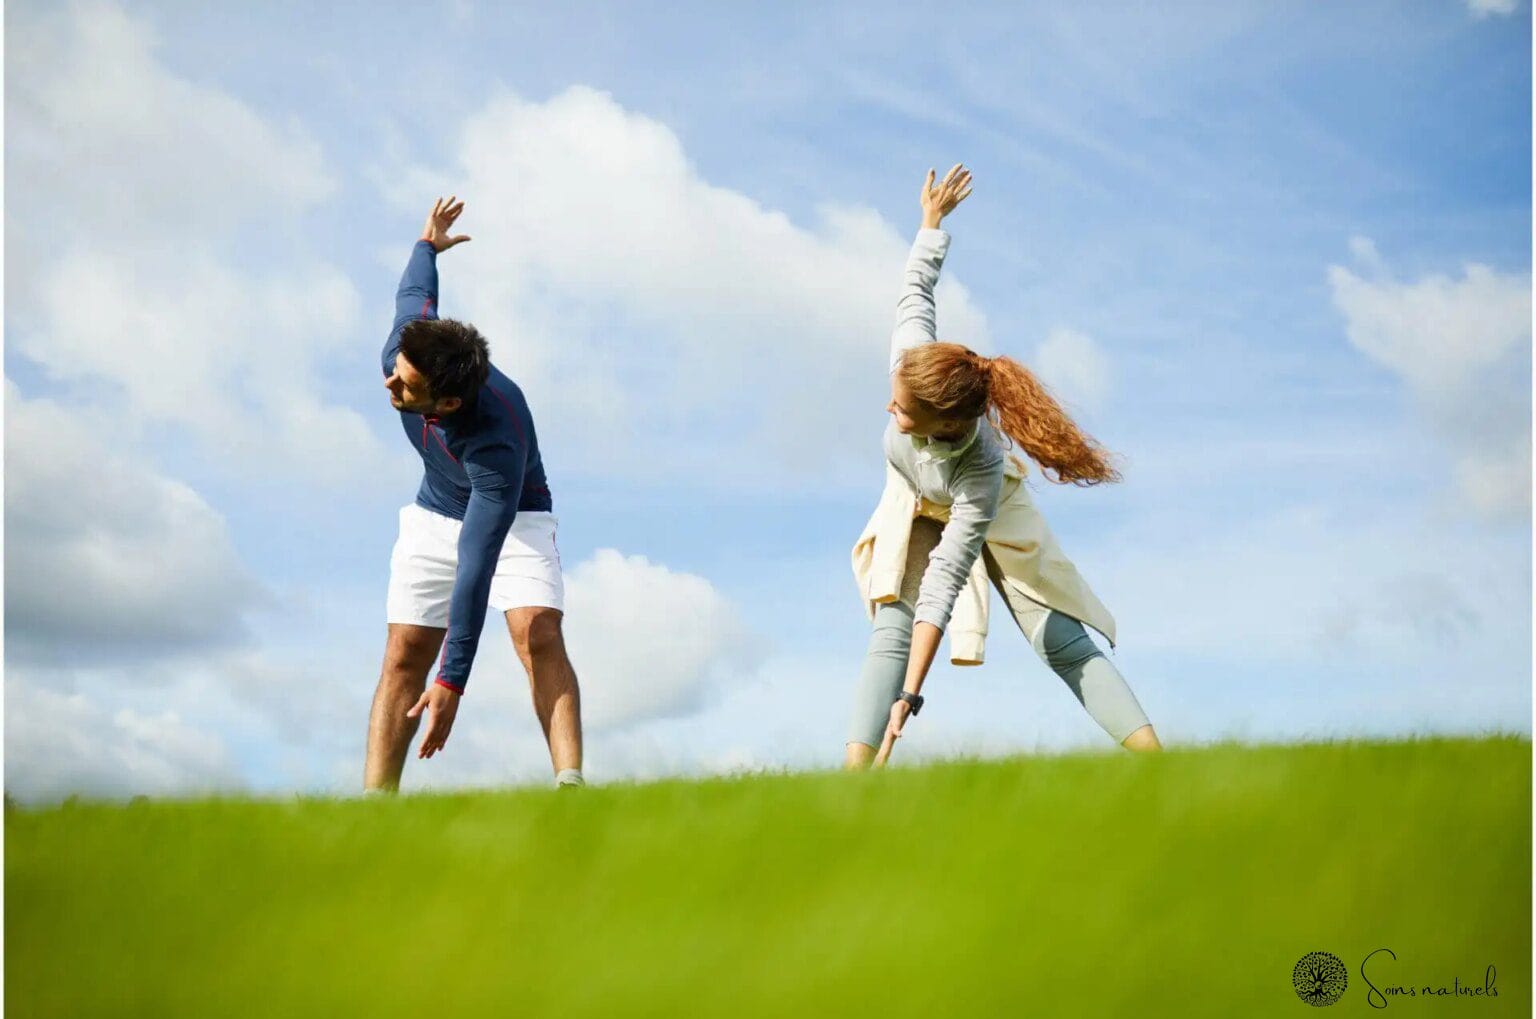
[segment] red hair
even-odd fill
[[[1021,364],[1008,357],[987,358],[959,344],[934,342],[913,347],[904,353],[898,371],[914,398],[936,417],[959,420],[985,416],[1041,467],[1048,480],[1085,486],[1122,480],[1110,453],[1077,426],[1036,376]]]

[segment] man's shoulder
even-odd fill
[[[501,452],[527,446],[525,420],[532,420],[521,390],[515,383],[493,367],[490,375],[478,394],[472,420],[463,431],[466,447],[466,455],[477,455],[481,458],[498,456]]]
[[[520,392],[520,387],[503,371],[491,362],[489,369],[486,385],[496,385],[506,389],[516,390]]]
[[[489,408],[497,408],[525,415],[530,413],[523,390],[513,379],[492,365],[485,383],[482,385],[479,396],[482,403]]]

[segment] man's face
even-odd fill
[[[395,409],[424,415],[444,412],[437,400],[433,398],[425,379],[403,354],[397,354],[394,373],[386,379],[384,384],[390,393],[391,404]],[[457,404],[457,400],[445,401]]]

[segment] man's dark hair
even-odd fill
[[[473,326],[451,319],[425,320],[410,321],[401,333],[399,350],[424,378],[434,399],[457,397],[467,406],[473,405],[480,389],[488,377],[490,364],[488,343]]]

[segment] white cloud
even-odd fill
[[[1361,267],[1374,275],[1379,275],[1385,271],[1385,265],[1373,240],[1367,237],[1356,235],[1349,238],[1349,245],[1351,253]]]
[[[117,3],[23,4],[8,27],[13,44],[7,66],[7,153],[14,192],[6,206],[13,232],[20,239],[51,247],[106,241],[144,242],[164,238],[180,249],[204,231],[216,233],[316,204],[336,189],[316,141],[297,125],[276,126],[228,95],[174,76],[156,62],[154,35],[143,20],[132,18]]]
[[[1467,0],[1467,7],[1474,17],[1480,20],[1491,15],[1506,15],[1514,13],[1518,5],[1517,0]]]
[[[403,174],[395,195],[412,211],[441,187],[468,199],[464,227],[476,240],[444,258],[445,312],[473,319],[490,337],[498,362],[527,389],[542,429],[564,459],[595,471],[701,473],[722,484],[736,478],[828,477],[851,463],[866,463],[877,446],[887,394],[886,349],[909,236],[868,209],[826,205],[810,230],[792,223],[784,214],[702,178],[670,129],[587,87],[574,87],[540,104],[509,96],[494,101],[463,125],[457,167]],[[984,347],[986,326],[963,288],[948,277],[939,287],[940,324],[943,337]]]
[[[1522,440],[1518,437],[1504,447],[1466,453],[1461,456],[1455,466],[1455,478],[1460,491],[1473,507],[1489,516],[1505,516],[1530,507],[1532,478],[1531,469],[1532,448],[1529,433]]]
[[[601,549],[568,573],[567,630],[569,647],[583,690],[584,716],[594,728],[614,727],[642,720],[688,714],[718,696],[722,689],[750,678],[761,661],[760,647],[733,605],[703,577],[673,571],[642,556],[625,556],[613,549]]]
[[[335,190],[317,142],[297,125],[276,126],[228,94],[178,78],[157,62],[149,29],[112,3],[79,4],[28,9],[10,26],[15,58],[7,72],[8,234],[23,257],[13,258],[6,284],[12,348],[41,365],[52,378],[122,403],[122,426],[181,424],[220,464],[238,464],[243,479],[263,470],[335,484],[380,474],[384,451],[356,412],[324,402],[321,372],[327,360],[344,356],[354,365],[360,301],[350,282],[335,269],[303,256],[305,214]],[[253,274],[244,267],[264,262],[286,266],[280,272]]]
[[[213,648],[160,663],[151,671],[110,660],[62,665],[26,665],[7,669],[7,722],[11,733],[46,731],[60,722],[97,735],[104,750],[77,763],[52,757],[26,762],[35,742],[8,742],[7,764],[33,799],[78,794],[167,793],[191,787],[168,778],[190,744],[239,760],[215,770],[222,780],[233,774],[254,788],[354,793],[360,785],[368,714],[384,649],[383,628],[358,626],[359,611],[330,605],[311,618],[292,618],[281,646]],[[746,627],[737,608],[707,580],[637,557],[602,549],[567,573],[566,638],[581,685],[589,770],[606,781],[710,770],[713,741],[756,738],[704,721],[725,703],[760,695],[766,641]],[[445,753],[428,762],[408,758],[406,789],[539,783],[550,776],[549,756],[530,703],[526,676],[498,614],[489,614],[469,690]],[[169,762],[159,762],[128,736],[153,723],[167,733]],[[137,766],[115,777],[112,769],[131,756]],[[774,745],[774,720],[758,735]],[[206,742],[187,744],[198,733],[209,734]]]
[[[1521,681],[1530,651],[1519,652],[1522,618],[1529,619],[1530,574],[1507,544],[1489,543],[1477,528],[1460,528],[1427,518],[1415,507],[1388,502],[1369,513],[1322,504],[1293,504],[1230,517],[1196,515],[1175,503],[1139,508],[1132,524],[1095,546],[1066,549],[1119,622],[1119,636],[1127,652],[1201,661],[1241,658],[1258,664],[1330,669],[1355,662],[1421,676],[1446,665],[1489,682]],[[1170,595],[1170,578],[1177,578],[1177,596]]]
[[[228,462],[240,464],[242,478],[262,470],[300,471],[317,480],[352,476],[363,465],[380,465],[384,452],[360,413],[321,402],[321,357],[342,353],[358,317],[358,298],[349,280],[320,265],[302,283],[279,277],[251,278],[212,260],[197,261],[178,269],[176,282],[120,253],[75,252],[56,262],[44,283],[40,305],[45,328],[18,336],[16,347],[59,379],[111,381],[120,393],[124,420],[188,425]]]
[[[745,767],[835,767],[841,759],[847,697],[852,696],[850,666],[814,654],[791,659],[773,657],[757,667],[761,680],[713,684],[699,710],[685,716],[646,717],[615,725],[588,725],[584,749],[584,772],[592,783],[650,780],[670,776],[698,776],[736,772]],[[553,770],[518,671],[513,683],[502,682],[498,674],[516,667],[509,659],[505,669],[497,667],[475,682],[475,702],[464,701],[445,753],[427,762],[408,761],[402,789],[445,789],[466,786],[540,785],[551,782]],[[575,663],[581,677],[584,699],[602,680],[587,666],[596,664],[584,654]],[[807,712],[786,710],[785,705],[822,703],[822,709]],[[497,639],[491,653],[497,656],[505,642]]]
[[[1404,380],[1418,407],[1455,459],[1454,470],[1462,496],[1477,509],[1493,515],[1515,514],[1529,510],[1531,481],[1530,382],[1531,330],[1531,280],[1528,274],[1506,274],[1477,263],[1466,263],[1461,280],[1434,273],[1414,283],[1401,283],[1388,276],[1377,257],[1365,257],[1367,277],[1337,265],[1328,268],[1335,306],[1344,317],[1350,344]],[[1374,245],[1359,238],[1351,243],[1358,255],[1375,256]]]
[[[755,680],[766,650],[765,638],[747,626],[738,608],[706,578],[670,569],[641,555],[625,555],[613,549],[600,549],[565,573],[566,603],[563,626],[568,651],[580,682],[584,727],[605,733],[657,720],[690,716]],[[492,612],[483,631],[465,707],[520,718],[529,712],[524,669],[512,653],[509,636],[499,617]]]
[[[296,620],[284,634],[292,644],[199,649],[155,662],[153,668],[115,658],[60,664],[7,662],[7,733],[48,729],[61,714],[105,730],[114,726],[136,732],[154,723],[173,736],[197,733],[197,746],[217,747],[222,786],[231,775],[253,790],[350,791],[360,782],[368,713],[383,649],[382,628],[341,627],[333,613],[316,620]],[[140,789],[124,778],[52,758],[27,765],[30,784],[45,786],[49,796],[174,792],[164,783]],[[7,742],[7,769],[14,770],[25,746]],[[109,732],[101,738],[110,744],[121,738]]]
[[[1485,522],[1433,519],[1397,485],[1383,492],[1360,486],[1344,504],[1324,493],[1356,480],[1330,468],[1348,469],[1347,457],[1310,464],[1317,503],[1287,503],[1270,511],[1227,511],[1218,492],[1194,505],[1168,499],[1158,508],[1139,506],[1128,527],[1101,541],[1070,543],[1066,549],[1119,621],[1117,664],[1166,740],[1204,739],[1244,722],[1244,738],[1370,731],[1377,733],[1471,731],[1482,725],[1528,731],[1530,712],[1530,579],[1528,539],[1516,533],[1492,534]]]
[[[731,705],[761,696],[767,638],[748,629],[737,607],[705,578],[671,569],[642,557],[604,548],[568,571],[564,633],[581,688],[586,771],[597,782],[707,772],[718,739],[774,742],[781,720],[764,718],[745,734]],[[543,783],[552,776],[548,751],[532,710],[526,675],[512,651],[505,625],[493,613],[486,623],[467,694],[444,752],[429,761],[408,758],[402,788],[427,789]],[[342,788],[351,788],[360,774],[360,757],[336,765]]]
[[[188,486],[168,478],[93,434],[79,416],[50,401],[25,398],[7,381],[5,417],[6,628],[11,659],[81,660],[107,655],[147,656],[235,641],[242,635],[242,613],[261,603],[265,595],[236,555],[223,518]]]
[[[1111,389],[1110,369],[1107,360],[1098,344],[1088,335],[1074,330],[1058,327],[1052,331],[1036,350],[1034,367],[1041,379],[1067,403],[1092,410],[1102,407]]]
[[[235,649],[176,664],[170,677],[186,710],[209,712],[216,704],[226,723],[248,735],[265,726],[267,745],[319,756],[338,751],[345,752],[359,774],[366,721],[384,649],[383,639],[372,645],[376,630],[327,636],[319,624],[303,632],[307,647],[282,649],[263,647]],[[133,686],[131,677],[117,676],[114,686]]]
[[[5,776],[7,792],[23,801],[52,800],[76,793],[96,797],[124,797],[137,794],[173,795],[236,789],[242,784],[230,755],[219,738],[185,724],[175,711],[148,712],[125,708],[110,711],[78,692],[67,694],[40,689],[8,675],[5,687]]]

